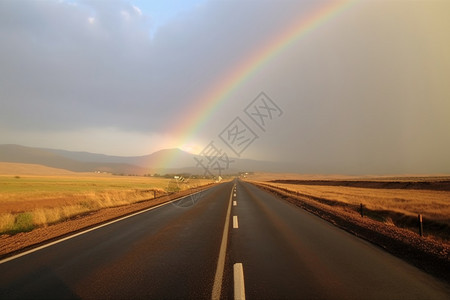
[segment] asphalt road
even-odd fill
[[[250,184],[238,181],[236,191],[236,205],[231,213],[238,217],[238,229],[232,229],[229,248],[229,261],[243,263],[246,295],[248,299],[450,299],[448,286],[438,283],[435,279],[375,246],[352,235],[309,213]],[[227,274],[232,272],[229,266]]]
[[[236,197],[233,192],[234,182],[225,183],[202,192],[193,198],[187,198],[114,223],[9,261],[0,263],[0,299],[137,299],[209,299],[216,297],[233,299],[236,293],[253,299],[450,299],[448,286],[428,275],[372,245],[336,228],[328,223],[247,183],[236,181]]]

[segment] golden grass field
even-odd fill
[[[48,175],[56,170],[44,169],[39,172],[47,175],[24,175],[27,171],[19,173],[23,175],[0,175],[0,234],[27,231],[40,226],[45,226],[65,220],[74,216],[104,208],[125,205],[148,199],[179,190],[186,189],[210,183],[212,180],[200,179],[192,179],[185,183],[177,183],[172,179],[149,177],[127,176],[116,176],[105,174],[63,172],[59,176]]]
[[[324,180],[333,181],[337,180],[356,181],[377,181],[384,182],[388,181],[409,182],[430,182],[446,180],[450,180],[450,175],[446,174],[422,175],[409,175],[405,174],[401,175],[375,175],[357,176],[333,174],[322,175],[310,174],[284,173],[257,172],[252,174],[247,175],[247,179],[254,181],[262,181],[285,180]]]
[[[361,203],[367,208],[373,210],[387,210],[413,216],[421,214],[426,218],[435,220],[446,221],[450,221],[450,191],[418,190],[396,189],[379,189],[333,186],[308,185],[273,183],[268,184],[280,187],[307,195],[354,205],[360,205]]]

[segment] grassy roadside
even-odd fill
[[[212,180],[200,179],[192,179],[187,182],[176,182],[172,179],[148,177],[100,175],[85,175],[57,176],[22,176],[4,175],[0,176],[0,234],[13,234],[30,231],[35,228],[48,226],[77,216],[101,209],[126,205],[146,200],[210,183]]]

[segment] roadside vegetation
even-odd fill
[[[4,175],[0,176],[0,234],[12,234],[30,231],[37,227],[43,227],[85,214],[105,208],[121,206],[151,199],[170,193],[195,187],[210,183],[211,179],[191,179],[180,184],[174,183],[174,178],[127,176],[116,176],[104,174],[98,174],[86,175],[54,176],[26,176]]]

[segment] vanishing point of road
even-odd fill
[[[166,204],[52,244],[24,255],[0,261],[0,299],[366,299],[450,299],[449,285],[442,282],[371,244],[335,227],[331,224],[246,182],[235,180],[210,188],[192,196]]]

